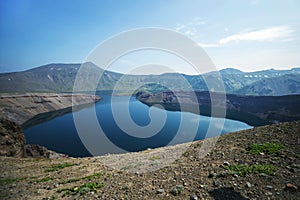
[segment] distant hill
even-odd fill
[[[256,95],[267,95],[278,96],[287,94],[287,90],[290,94],[299,94],[300,92],[300,74],[286,74],[281,76],[264,79],[257,81],[240,89],[235,92],[239,94]]]
[[[225,68],[227,69],[223,69],[219,71],[222,75],[231,74],[241,74],[245,73],[241,71],[233,68]]]
[[[219,70],[223,80],[225,89],[227,93],[247,95],[277,95],[300,94],[300,68],[296,68],[289,70],[276,70],[272,69],[268,70],[253,72],[243,72],[239,70],[231,68]],[[21,72],[4,73],[0,74],[0,92],[72,92],[74,81],[81,64],[49,64]],[[113,90],[116,83],[122,79],[121,83],[122,89],[131,88],[135,88],[138,86],[143,86],[139,89],[154,91],[165,90],[167,85],[171,85],[173,89],[180,90],[189,90],[206,91],[207,87],[204,80],[212,80],[218,77],[218,72],[211,72],[200,75],[187,75],[175,73],[169,73],[158,75],[125,75],[109,71],[105,71],[97,87],[98,90]],[[85,63],[88,69],[87,80],[95,80],[97,72],[102,72],[104,70],[92,63]],[[183,79],[189,83],[190,87],[183,87]],[[86,85],[87,90],[92,86]]]
[[[158,92],[154,93],[146,92],[138,92],[136,96],[138,100],[147,105],[150,106],[159,104],[168,110],[190,112],[197,114],[199,114],[199,110],[201,115],[212,116],[211,109],[213,105],[220,112],[213,114],[213,117],[225,117],[221,114],[226,112],[226,118],[231,119],[236,119],[245,122],[250,125],[254,126],[258,126],[282,122],[300,120],[300,107],[294,105],[300,105],[300,95],[272,96],[250,96],[230,94],[226,94],[226,105],[224,105],[222,94],[204,91],[188,92],[182,91],[176,92],[167,91],[163,92]],[[211,96],[214,96],[214,104],[212,104]],[[195,94],[195,97],[192,95]]]

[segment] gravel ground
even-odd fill
[[[117,155],[108,155],[100,157],[80,158],[66,158],[48,159],[0,157],[0,199],[299,199],[300,175],[299,147],[300,141],[300,122],[291,122],[260,127],[221,136],[212,151],[202,158],[199,155],[200,148],[204,145],[204,141],[191,142],[188,149],[180,156],[176,153],[181,152],[183,145],[147,150],[142,152]],[[265,144],[267,141],[282,147],[275,153],[262,151],[256,154],[251,153],[249,148],[254,144]],[[234,166],[246,166],[247,169],[240,171],[234,170]],[[104,163],[110,163],[114,168],[107,167]],[[272,169],[269,175],[269,168],[261,166],[267,166]]]

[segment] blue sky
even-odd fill
[[[234,67],[246,71],[251,71],[270,68],[287,69],[300,65],[300,1],[296,0],[274,1],[246,0],[208,1],[144,0],[98,0],[81,1],[77,0],[17,0],[0,0],[0,71],[15,71],[27,69],[49,63],[81,63],[99,43],[112,36],[126,30],[145,27],[158,27],[170,29],[185,34],[201,45],[211,58],[218,68]],[[137,56],[133,55],[122,58],[112,69],[115,71],[126,72],[132,63],[152,62],[149,60],[141,59],[142,53]],[[151,52],[149,58],[157,57],[158,62],[174,60],[166,64],[185,65],[171,56],[161,59],[164,55]],[[185,73],[194,73],[183,67],[179,71]]]

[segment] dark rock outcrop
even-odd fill
[[[15,157],[32,157],[36,158],[41,157],[49,158],[62,157],[66,157],[66,155],[56,153],[56,152],[47,149],[47,148],[34,144],[26,144],[26,141],[23,133],[22,132],[21,126],[14,122],[10,121],[6,119],[0,119],[0,156]]]
[[[0,156],[9,156],[20,157],[24,157],[24,153],[25,139],[24,135],[23,135],[21,127],[15,123],[5,119],[0,119]]]
[[[300,105],[300,95],[272,96],[250,96],[230,94],[225,94],[213,92],[201,91],[197,91],[193,92],[189,91],[166,91],[157,93],[141,92],[137,93],[136,98],[142,102],[150,106],[157,104],[161,105],[168,110],[179,110],[189,112],[193,112],[199,109],[201,115],[212,116],[211,111],[212,106],[215,106],[216,110],[220,111],[213,115],[214,117],[225,117],[221,115],[219,116],[218,113],[226,113],[226,118],[242,121],[254,126],[258,126],[290,121],[300,120],[300,107],[295,105]],[[212,104],[212,99],[214,100],[214,104]],[[198,114],[200,113],[194,112]]]

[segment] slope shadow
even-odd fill
[[[247,200],[247,198],[246,198],[239,193],[240,192],[235,191],[233,187],[224,187],[220,188],[209,191],[209,194],[216,200]]]

